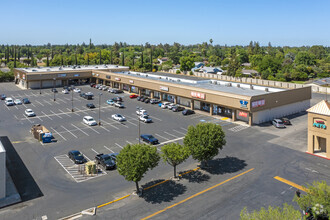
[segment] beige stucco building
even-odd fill
[[[328,127],[330,122],[330,102],[323,100],[307,110],[308,114],[308,153],[316,154],[317,155],[324,156],[330,159],[330,132]]]

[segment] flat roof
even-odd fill
[[[103,64],[101,65],[75,65],[61,66],[41,67],[33,67],[21,68],[17,68],[15,69],[20,70],[27,73],[39,73],[46,72],[63,71],[67,71],[86,70],[106,70],[122,68],[130,68],[127,66],[121,66],[115,65]]]
[[[156,72],[156,73],[151,72],[147,73],[134,72],[130,71],[126,71],[122,72],[114,72],[118,74],[123,74],[128,76],[132,76],[141,78],[145,78],[158,81],[164,82],[168,82],[176,84],[189,86],[198,88],[234,94],[248,96],[253,96],[266,94],[283,91],[287,91],[284,89],[264,86],[245,84],[247,83],[241,83],[219,80],[209,79],[194,77],[179,75],[163,73]]]

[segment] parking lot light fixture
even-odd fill
[[[139,145],[140,143],[140,117],[139,119],[140,115],[138,113],[138,135]],[[142,108],[139,107],[139,106],[135,107],[138,109],[139,112]]]
[[[98,117],[99,115],[99,120],[98,124],[100,127],[101,124],[100,111],[101,99],[102,93],[99,93],[99,112]]]

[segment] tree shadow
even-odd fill
[[[200,171],[192,171],[192,172],[185,174],[181,176],[182,179],[186,179],[190,182],[195,183],[201,183],[209,180],[210,178],[210,176],[206,174],[204,174]],[[187,171],[183,171],[181,172],[179,173],[181,174],[185,172]]]
[[[213,160],[208,161],[207,166],[201,166],[201,169],[211,174],[216,174],[216,175],[228,173],[234,173],[243,169],[248,165],[245,162],[245,160],[241,160],[235,157],[226,156],[225,158],[217,158]]]
[[[186,186],[183,185],[172,180],[163,183],[158,185],[158,186],[144,190],[143,189],[143,194],[141,197],[145,199],[146,202],[154,204],[159,204],[163,202],[171,202],[176,197],[186,192]],[[148,187],[161,182],[165,180],[155,180],[157,181],[152,181],[142,186],[144,189]]]

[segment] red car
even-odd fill
[[[132,100],[132,98],[137,98],[139,96],[136,94],[132,94],[129,96]]]

